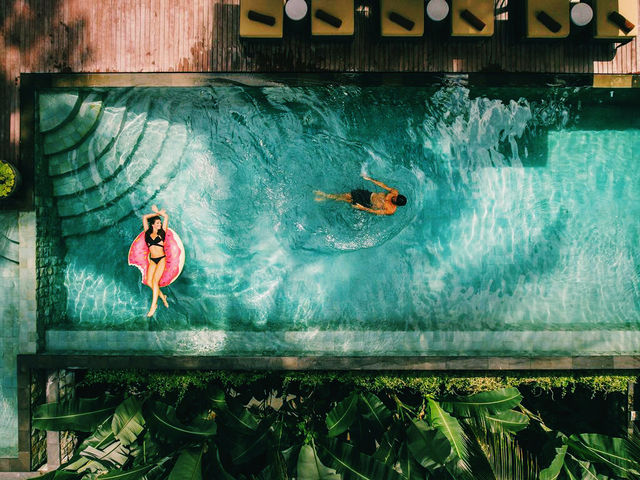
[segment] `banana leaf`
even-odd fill
[[[99,449],[115,441],[116,439],[111,426],[111,418],[107,418],[102,424],[100,424],[93,434],[88,437],[77,447],[76,452],[80,452],[89,446],[94,447]]]
[[[202,458],[204,451],[204,447],[198,448],[191,448],[182,451],[168,477],[167,480],[202,480]]]
[[[232,476],[227,472],[222,464],[217,446],[211,445],[209,450],[206,454],[205,473],[206,478],[214,478],[217,480],[235,480],[233,476]]]
[[[161,458],[161,453],[158,445],[152,437],[151,433],[147,430],[142,438],[138,440],[135,444],[130,445],[131,453],[134,458],[133,466],[136,467],[148,464],[152,464]]]
[[[514,387],[511,387],[487,392],[482,392],[457,399],[453,401],[442,402],[442,408],[458,416],[467,417],[472,415],[476,410],[486,410],[492,413],[495,413],[511,409],[520,404],[522,397],[519,391]]]
[[[479,443],[470,443],[470,457],[468,464],[469,468],[463,469],[462,476],[477,479],[508,480],[539,480],[539,475],[536,458],[519,446],[516,437],[503,431],[494,432],[484,431],[484,437],[476,438]]]
[[[573,455],[583,460],[587,460],[591,462],[604,465],[616,475],[622,477],[627,477],[630,475],[638,475],[640,472],[640,466],[637,461],[630,458],[628,454],[628,442],[621,438],[611,437],[599,434],[575,434],[570,436],[567,442]]]
[[[353,393],[345,399],[337,404],[335,408],[329,412],[326,418],[326,423],[329,437],[334,437],[346,431],[352,424],[356,418],[358,399],[358,394]]]
[[[53,431],[69,431],[92,432],[106,419],[112,415],[118,403],[118,397],[108,395],[95,398],[79,398],[75,397],[68,401],[57,402],[40,405],[32,416],[32,424],[34,428]]]
[[[251,435],[245,435],[236,433],[224,439],[225,444],[230,442],[230,447],[229,451],[232,465],[244,465],[254,460],[269,450],[273,444],[273,434],[271,427],[273,423],[273,419],[265,419],[259,426],[257,431]]]
[[[361,416],[357,415],[355,420],[348,429],[349,435],[349,442],[362,452],[368,455],[373,455],[376,450],[376,436],[379,436],[379,432],[376,432],[370,429],[371,423],[364,420]]]
[[[227,408],[227,402],[226,404],[225,393],[221,389],[215,388],[209,395],[209,399],[212,406],[214,410],[218,410],[223,408]]]
[[[341,476],[336,473],[335,469],[324,466],[318,457],[313,445],[303,445],[300,450],[297,463],[297,480],[341,480]]]
[[[380,400],[376,395],[367,392],[359,394],[359,401],[360,411],[363,417],[371,424],[371,428],[379,432],[384,432],[390,424],[392,419],[392,413]]]
[[[452,452],[452,447],[445,435],[435,428],[431,427],[421,420],[414,420],[407,430],[407,447],[417,462],[422,466],[431,470],[439,466],[444,466]]]
[[[407,443],[403,443],[399,450],[398,459],[398,467],[402,477],[406,480],[424,480],[427,472],[425,468],[418,463],[413,455],[408,448]]]
[[[116,440],[108,445],[97,448],[88,445],[80,454],[81,456],[97,462],[104,466],[106,470],[116,468],[120,468],[127,463],[130,458],[129,455],[129,449],[122,445],[120,441]]]
[[[439,403],[432,399],[428,399],[429,411],[429,416],[431,425],[437,428],[449,441],[452,447],[453,454],[459,459],[465,460],[467,457],[467,448],[466,444],[467,440],[462,428],[458,420],[450,415],[441,407]]]
[[[580,460],[569,454],[566,459],[563,470],[569,480],[606,480],[606,477],[598,474],[593,465],[589,462]]]
[[[560,476],[564,466],[568,447],[569,446],[565,444],[555,449],[557,453],[549,466],[540,472],[540,480],[556,480]]]
[[[114,480],[143,480],[145,476],[155,465],[143,465],[138,467],[133,468],[130,470],[124,471],[120,469],[109,472],[98,476],[96,480],[107,480],[105,479]]]
[[[321,456],[325,464],[333,468],[341,475],[343,480],[402,480],[402,476],[390,467],[377,461],[372,457],[361,453],[351,445],[340,442],[336,439],[330,439],[324,444],[318,444],[318,453],[322,452]]]
[[[154,480],[165,479],[167,470],[170,463],[175,458],[172,456],[167,456],[162,458],[154,464],[150,470],[144,475],[141,480]]]
[[[267,460],[267,466],[256,476],[257,480],[288,480],[289,478],[286,466],[286,463],[282,455],[279,451],[270,451]]]
[[[185,425],[177,418],[175,409],[173,407],[157,401],[152,401],[145,404],[145,417],[149,426],[157,435],[175,440],[190,441],[194,441],[198,442],[214,436],[217,430],[217,426],[215,422],[210,420],[198,419],[191,425]]]
[[[38,480],[74,480],[81,479],[82,475],[74,472],[70,472],[63,470],[55,470],[47,473],[41,476],[37,476]]]
[[[216,421],[229,430],[241,433],[247,435],[254,433],[258,427],[259,421],[253,414],[244,407],[237,405],[228,406],[225,404],[224,406],[220,405],[218,407],[218,414],[216,417]]]
[[[145,425],[145,421],[142,415],[142,406],[140,402],[133,397],[129,397],[116,408],[111,424],[114,435],[124,445],[129,445],[134,442],[143,431]]]
[[[379,440],[379,445],[373,456],[379,462],[389,465],[395,465],[401,445],[399,438],[398,428],[394,428],[395,424],[391,429],[385,432]],[[397,423],[398,427],[401,425]]]
[[[529,417],[519,412],[511,410],[505,410],[505,411],[494,413],[487,413],[484,415],[492,431],[497,432],[503,431],[515,433],[526,428],[529,424]]]

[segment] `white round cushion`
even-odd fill
[[[306,2],[303,0],[288,0],[285,6],[285,12],[288,17],[293,20],[300,20],[306,16],[308,9]]]
[[[449,12],[449,6],[445,0],[430,0],[427,5],[426,10],[429,18],[434,21],[441,21],[445,19]]]
[[[593,16],[593,10],[588,4],[580,2],[572,6],[571,13],[571,19],[574,24],[578,26],[585,26],[592,20]]]

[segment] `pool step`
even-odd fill
[[[75,197],[77,202],[84,205],[85,210],[73,217],[62,218],[62,228],[63,236],[79,235],[101,230],[105,225],[114,223],[148,206],[155,196],[173,178],[188,145],[188,132],[184,122],[175,122],[172,126],[167,121],[164,131],[159,119],[152,119],[138,150],[130,163],[131,168],[124,168],[110,181],[101,186],[99,190],[104,197],[95,196],[85,198],[88,203]],[[155,141],[159,148],[151,150],[151,145]],[[105,198],[112,198],[108,202]]]
[[[102,112],[102,94],[92,93],[83,99],[79,109],[73,119],[54,131],[44,134],[43,147],[43,151],[44,155],[51,155],[71,149],[83,141],[86,136],[95,128]]]
[[[150,99],[145,97],[145,101],[141,106],[140,102],[136,102],[137,109],[128,109],[123,119],[124,125],[115,140],[110,143],[110,148],[97,157],[95,162],[90,162],[83,168],[75,172],[70,172],[65,175],[53,178],[53,190],[55,196],[73,195],[98,186],[117,172],[129,161],[142,137],[147,122]]]
[[[120,92],[110,94],[104,102],[105,106],[99,122],[93,133],[86,138],[78,148],[66,152],[53,155],[48,158],[49,176],[56,176],[77,170],[100,158],[111,146],[124,126],[127,112],[127,103],[130,99],[132,90],[127,90],[124,94]]]
[[[47,133],[59,128],[74,117],[82,103],[81,95],[77,92],[62,93],[60,92],[51,92],[49,93],[42,93],[38,95],[39,117],[39,130],[41,134]]]
[[[78,215],[84,215],[89,212],[104,208],[105,204],[115,201],[132,187],[148,170],[152,169],[166,138],[169,127],[168,119],[160,117],[160,105],[156,104],[152,106],[143,134],[130,156],[125,158],[126,162],[122,163],[122,168],[111,170],[92,168],[94,186],[71,196],[67,196],[58,199],[57,204],[60,217],[68,217]]]

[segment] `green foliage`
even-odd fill
[[[163,387],[152,393],[147,386],[161,383],[134,378],[138,395],[132,397],[133,383],[126,384],[116,405],[111,397],[84,399],[39,408],[39,425],[46,428],[68,427],[67,417],[85,414],[96,425],[96,412],[109,405],[107,416],[79,446],[71,461],[61,467],[62,476],[76,479],[115,478],[130,479],[219,478],[227,480],[286,480],[291,478],[332,480],[367,479],[412,480],[430,478],[448,478],[457,480],[546,479],[630,477],[638,473],[638,444],[598,433],[590,434],[557,431],[521,404],[522,394],[513,386],[455,396],[438,386],[439,395],[430,395],[409,386],[417,377],[395,378],[393,387],[373,392],[372,384],[359,384],[364,376],[331,377],[330,383],[319,383],[320,374],[297,378],[275,374],[223,376],[207,372],[205,376],[183,377],[174,391]],[[101,376],[100,389],[118,391]],[[86,431],[87,425],[76,419],[73,425]]]
[[[0,198],[8,196],[14,188],[16,181],[16,175],[11,165],[6,162],[0,160]]]
[[[491,376],[456,374],[443,374],[421,373],[373,374],[350,372],[292,372],[276,374],[270,373],[215,371],[175,372],[157,372],[130,370],[88,370],[84,380],[85,385],[109,385],[135,394],[144,391],[163,397],[174,395],[180,402],[188,389],[205,390],[213,383],[227,389],[239,389],[249,385],[268,384],[286,391],[293,389],[313,389],[325,385],[338,384],[346,388],[373,393],[388,393],[412,392],[427,397],[439,397],[469,395],[512,387],[519,388],[525,387],[541,393],[554,391],[563,396],[574,391],[579,387],[583,387],[595,394],[607,394],[617,392],[626,392],[628,383],[636,380],[637,376],[611,375],[583,375],[575,374],[544,376],[536,376],[535,373]]]
[[[57,402],[40,405],[33,414],[32,418],[33,426],[40,429],[47,430],[72,430],[84,432],[91,432],[101,423],[113,413],[118,403],[116,397],[110,396],[102,396],[94,398],[73,398],[69,401],[63,402]]]
[[[205,448],[204,446],[197,448],[191,448],[183,450],[180,454],[167,480],[202,480],[202,458]]]

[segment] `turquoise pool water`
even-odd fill
[[[579,332],[640,330],[639,240],[640,186],[640,123],[635,102],[617,102],[617,96],[570,88],[470,90],[462,86],[417,87],[320,85],[309,87],[276,85],[259,87],[153,88],[49,92],[40,95],[40,117],[42,158],[49,171],[66,246],[65,268],[66,318],[50,330],[81,331],[191,332],[192,339],[210,332],[298,333],[305,335],[347,331],[353,340],[366,332],[426,333],[447,339],[443,353],[463,353],[452,335],[462,332],[505,332],[504,352],[525,348],[516,332]],[[171,308],[160,307],[151,322],[146,317],[151,295],[136,269],[127,265],[128,246],[141,229],[140,217],[155,203],[169,211],[171,227],[180,234],[186,248],[186,265],[180,278],[166,290]],[[314,202],[313,189],[336,193],[372,186],[359,177],[363,172],[401,190],[409,203],[388,218],[356,211],[344,203]],[[388,335],[378,353],[399,351]],[[350,352],[349,341],[332,338],[342,352]],[[406,350],[421,354],[419,345]]]

